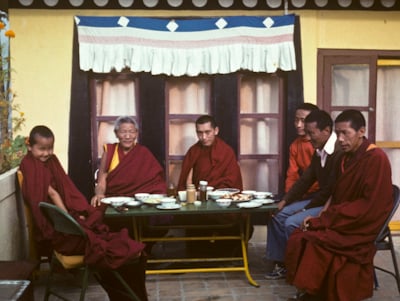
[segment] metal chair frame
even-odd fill
[[[61,233],[80,236],[87,241],[88,238],[86,233],[76,220],[66,212],[54,205],[42,201],[39,205],[42,212],[51,223],[56,231]],[[48,300],[50,295],[54,295],[63,300],[69,300],[58,293],[51,288],[52,280],[56,264],[61,264],[64,268],[69,269],[60,261],[59,254],[55,253],[51,261],[50,272],[48,276],[44,300]],[[87,290],[89,277],[92,273],[96,275],[99,270],[96,267],[90,266],[83,261],[83,255],[82,257],[82,261],[77,268],[81,269],[83,273],[81,285],[80,301],[84,301],[86,290]],[[141,301],[132,290],[122,277],[118,271],[110,269],[113,274],[119,281],[125,289],[124,293],[134,301]],[[66,256],[66,258],[71,257],[77,257],[75,256]]]
[[[375,289],[379,289],[379,284],[378,279],[376,274],[376,270],[379,270],[383,272],[387,273],[391,275],[395,278],[399,293],[400,293],[400,274],[393,242],[392,235],[389,226],[390,221],[398,208],[400,204],[400,188],[393,184],[393,194],[394,206],[390,214],[377,237],[375,241],[375,246],[376,244],[377,251],[388,250],[390,251],[394,268],[394,272],[384,268],[374,265],[374,275]]]

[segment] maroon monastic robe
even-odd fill
[[[132,197],[136,193],[166,193],[166,184],[164,178],[164,172],[161,166],[152,154],[146,147],[139,144],[136,144],[134,148],[124,155],[120,147],[118,149],[119,163],[117,167],[108,173],[107,178],[106,196],[128,196]],[[115,148],[117,144],[107,144],[107,157],[106,168],[108,171]]]
[[[332,301],[354,301],[369,298],[373,293],[373,260],[376,250],[374,242],[381,228],[393,207],[391,172],[390,164],[385,153],[365,139],[363,143],[354,155],[346,154],[343,158],[341,169],[334,191],[331,205],[320,217],[311,219],[309,229],[305,232],[296,229],[288,240],[285,262],[288,271],[287,281],[299,289],[304,290],[311,294],[322,296],[323,300]]]
[[[242,179],[240,169],[234,152],[231,147],[218,137],[216,137],[215,141],[211,147],[205,147],[199,142],[190,147],[184,159],[178,185],[178,190],[186,190],[186,181],[190,171],[193,167],[193,173],[192,182],[197,186],[200,180],[204,180],[208,181],[208,185],[216,188],[237,188],[241,190],[243,189]]]
[[[85,257],[85,261],[89,264],[101,267],[114,269],[119,267],[137,257],[144,248],[144,244],[135,241],[130,238],[126,229],[112,233],[108,231],[108,227],[102,223],[102,210],[91,206],[66,174],[56,156],[52,156],[45,162],[35,159],[29,151],[22,161],[20,167],[24,177],[22,189],[24,200],[30,207],[36,229],[35,233],[38,243],[46,241],[51,241],[53,248],[63,255],[75,255],[84,253]],[[59,193],[68,211],[83,227],[89,238],[89,242],[86,245],[81,238],[74,236],[62,234],[54,231],[51,225],[42,214],[39,207],[40,202],[52,202],[48,195],[48,189],[50,185]],[[79,218],[80,214],[86,216],[85,221]]]

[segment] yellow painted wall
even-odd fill
[[[27,134],[34,125],[45,124],[52,128],[56,136],[55,151],[64,166],[67,167],[70,88],[71,78],[73,19],[73,15],[111,15],[166,16],[171,12],[161,11],[135,11],[123,10],[117,11],[93,10],[20,10],[13,9],[9,11],[11,28],[16,32],[16,38],[11,41],[12,66],[15,70],[13,77],[13,87],[19,97],[15,100],[21,104],[21,108],[26,114],[27,121],[23,134]],[[322,11],[298,11],[301,18],[301,26],[305,100],[316,104],[316,92],[317,48],[374,49],[400,49],[400,41],[398,37],[400,30],[400,12]],[[222,11],[199,12],[177,11],[174,16],[210,16],[221,15]],[[224,15],[266,15],[265,11],[240,12],[236,11],[223,11]],[[272,14],[281,14],[279,11]]]

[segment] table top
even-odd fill
[[[110,206],[106,210],[105,215],[108,217],[131,216],[142,216],[165,215],[176,215],[199,214],[212,214],[235,213],[246,213],[267,212],[271,212],[277,210],[277,204],[275,203],[262,205],[262,206],[254,208],[240,208],[236,205],[239,203],[232,203],[228,208],[223,208],[218,206],[215,201],[210,200],[206,202],[202,202],[200,206],[192,204],[180,203],[181,207],[177,209],[158,209],[157,206],[153,205],[142,204],[140,207],[129,208],[126,210],[122,210],[116,209]]]
[[[25,290],[29,285],[31,281],[25,280],[0,280],[0,300],[18,300],[23,294]]]

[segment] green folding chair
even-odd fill
[[[44,301],[48,300],[50,295],[54,295],[63,300],[69,300],[57,292],[56,292],[52,286],[53,275],[57,265],[60,265],[67,270],[76,269],[81,269],[83,273],[81,284],[80,301],[84,300],[89,278],[92,273],[96,275],[99,270],[95,267],[89,265],[84,262],[84,255],[66,256],[54,250],[54,256],[52,256],[50,267],[50,272],[47,280]],[[86,240],[88,239],[87,234],[74,218],[64,211],[52,204],[41,202],[39,205],[41,211],[53,226],[56,231],[61,233],[80,236]],[[118,271],[110,269],[113,274],[119,281],[124,288],[123,293],[135,301],[141,301],[124,280]]]

